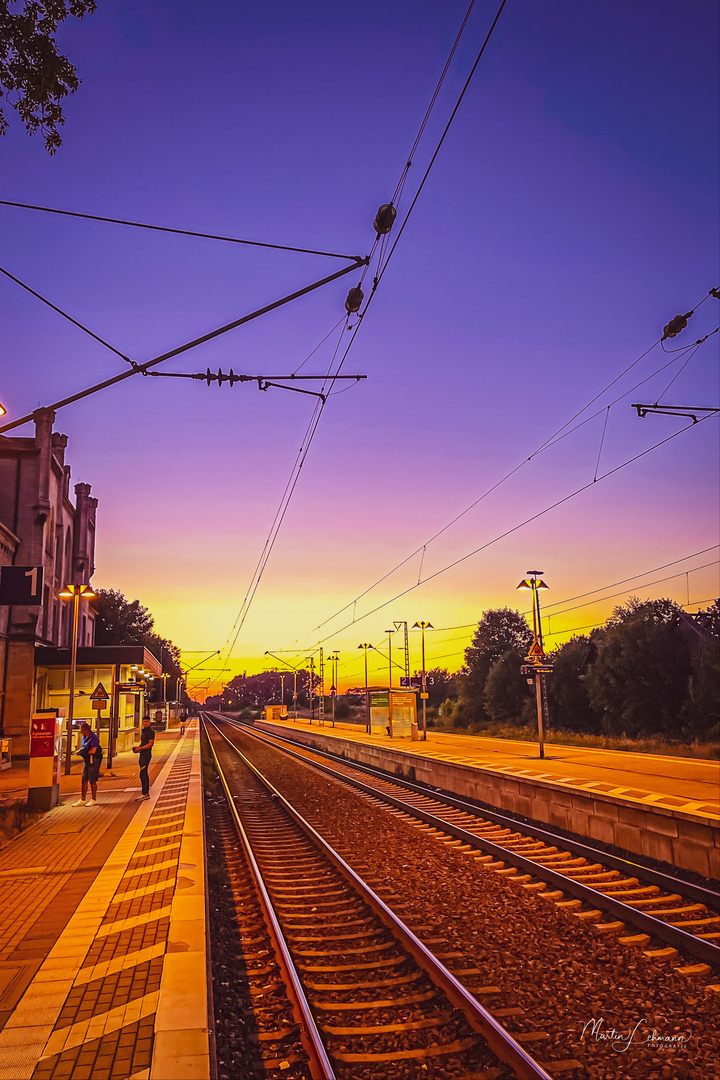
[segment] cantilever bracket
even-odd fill
[[[257,381],[259,390],[266,391],[271,387],[273,387],[306,394],[320,398],[324,404],[327,398],[327,394],[306,390],[299,387],[289,386],[258,377]]]
[[[653,404],[643,404],[637,403],[630,406],[636,409],[639,418],[644,418],[650,413],[657,414],[670,415],[689,418],[695,424],[699,423],[698,414],[705,414],[703,418],[716,413],[720,413],[720,408],[712,407],[677,406]]]

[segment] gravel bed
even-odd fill
[[[264,1031],[294,1027],[294,1019],[284,986],[277,976],[268,975],[264,983],[254,976],[255,995],[251,995],[244,975],[268,966],[267,960],[274,961],[273,957],[249,959],[244,954],[258,954],[269,948],[267,933],[261,915],[241,932],[237,924],[236,890],[246,886],[245,873],[227,865],[222,825],[226,818],[224,795],[207,782],[205,802],[214,1021],[218,1080],[272,1080],[282,1077],[286,1080],[311,1080],[306,1061],[294,1061],[289,1047],[278,1043],[278,1060],[291,1059],[290,1065],[264,1070],[257,1052],[257,1036]],[[253,939],[241,941],[241,933]],[[266,1042],[263,1046],[266,1054],[270,1047]]]
[[[546,1063],[577,1058],[585,1067],[575,1074],[593,1080],[720,1080],[717,1028],[718,993],[705,990],[708,978],[686,978],[673,973],[673,968],[596,933],[577,919],[491,871],[483,870],[471,859],[371,805],[359,795],[256,742],[239,736],[245,753],[339,851],[358,873],[384,880],[392,892],[391,907],[402,907],[401,917],[411,926],[422,926],[421,939],[442,938],[447,942],[436,951],[462,954],[451,966],[481,970],[468,987],[496,985],[502,989],[503,1006],[523,1009],[507,1026],[513,1032],[547,1032],[549,1039],[527,1045],[530,1052]],[[404,1071],[395,1066],[366,1073],[368,1080],[401,1079]],[[423,1075],[441,1076],[440,1059],[429,1060]],[[357,1068],[347,1076],[361,1076]],[[417,1066],[407,1074],[417,1076]]]

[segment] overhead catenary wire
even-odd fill
[[[311,445],[326,403],[325,397],[316,407],[307,429],[306,440],[301,447],[301,458],[296,460],[262,553],[231,634],[228,658],[231,654],[248,613],[271,553]],[[402,225],[401,232],[405,227],[467,89],[490,39],[507,0],[502,1],[445,128]],[[362,323],[360,316],[354,326],[348,328],[353,332],[332,377],[332,366],[328,369],[329,389],[326,397],[332,395],[334,380],[340,373]],[[362,283],[375,253],[382,240],[379,232],[360,278]],[[424,129],[449,65],[447,63],[431,102],[431,106],[420,126]],[[473,7],[471,3],[451,51],[452,58]],[[372,291],[365,306],[364,315],[377,290],[380,274],[374,278]],[[397,245],[398,236],[384,264],[384,268]],[[412,147],[414,152],[419,140],[419,136]],[[403,183],[402,179],[396,190],[396,196]],[[409,158],[404,171],[405,175],[409,166]]]
[[[572,499],[591,488],[596,484],[620,471],[686,432],[711,418],[707,416],[694,423],[687,425],[599,476],[578,488],[481,545],[429,575],[418,584],[411,585],[352,621],[316,642],[314,648],[386,607],[471,558]]]
[[[360,261],[361,257],[295,246],[259,241],[166,226],[162,226],[105,216],[28,204],[12,200],[0,199],[0,205],[32,210],[51,214],[120,225],[139,229],[206,239],[242,245],[342,259]]]
[[[651,582],[639,582],[638,578],[646,577],[663,570],[718,549],[720,544],[715,544],[684,557],[673,560],[665,564],[612,583],[608,583],[585,593],[544,604],[543,615],[554,618],[593,604],[601,604],[608,600],[631,593],[635,588],[639,591],[714,566],[718,565],[720,560],[715,560]],[[444,627],[434,626],[432,638],[441,633],[457,630],[477,630],[479,619],[470,623]],[[631,582],[635,583],[618,593],[605,596],[595,595]],[[561,606],[589,596],[595,597],[587,602],[570,608]],[[468,635],[464,634],[454,638],[442,640],[443,647],[455,640],[466,640]],[[299,650],[295,655],[300,655],[309,650]],[[528,615],[532,613],[529,609],[520,614]],[[552,636],[571,631],[563,630]],[[549,609],[557,607],[561,609],[553,611]]]
[[[374,582],[350,601],[314,627],[313,631],[319,630],[371,592],[419,554],[535,458],[590,422],[597,416],[631,394],[666,368],[677,362],[679,355],[663,364],[646,377],[609,403],[587,417],[574,427],[567,430],[571,424],[657,346],[657,340],[612,380],[606,386],[542,443],[528,456],[523,458],[511,469],[442,527]],[[683,347],[678,353],[693,349],[718,331],[714,330],[699,341]]]
[[[32,288],[26,283],[11,273],[6,269],[0,266],[0,272],[61,316],[133,367],[137,367],[134,361],[86,326],[71,316],[44,296]]]
[[[226,333],[321,287],[357,269],[354,263],[330,275],[235,320],[141,364],[136,365],[133,369],[121,373],[49,405],[44,407],[56,410],[139,374],[145,374],[149,369]],[[0,426],[0,433],[16,428],[32,420],[34,414],[30,413],[20,418]]]

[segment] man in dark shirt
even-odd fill
[[[149,784],[148,767],[150,763],[152,754],[152,749],[154,742],[154,733],[151,726],[151,721],[149,717],[145,717],[142,722],[141,737],[140,743],[133,746],[133,752],[138,753],[139,757],[141,788],[142,794],[135,801],[143,801],[149,799]]]
[[[82,777],[82,788],[81,798],[71,805],[75,806],[95,806],[97,802],[97,784],[102,758],[102,751],[98,734],[92,731],[91,726],[86,722],[81,725],[82,742],[78,753],[84,758],[84,765]],[[90,784],[91,798],[86,801],[88,784]]]

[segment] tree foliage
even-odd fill
[[[484,688],[485,709],[491,720],[500,722],[517,721],[525,710],[526,704],[531,701],[532,691],[520,670],[524,660],[524,654],[512,649],[507,651],[493,664],[488,673]]]
[[[137,600],[128,601],[120,591],[98,589],[93,604],[96,613],[95,628],[95,644],[99,646],[126,645],[141,645],[147,648],[160,662],[164,671],[175,677],[181,676],[179,648],[170,641],[154,632],[154,618],[147,608]]]
[[[280,703],[281,698],[280,681],[280,673],[273,671],[264,671],[249,675],[245,673],[234,677],[227,685],[224,692],[225,701],[230,699],[234,705],[241,707],[256,707],[273,703]],[[308,693],[310,680],[309,673],[306,669],[298,669],[296,679],[298,702],[309,705]],[[293,681],[293,673],[288,670],[284,682],[284,702],[289,705],[292,701]],[[320,683],[319,676],[313,673],[313,689]]]
[[[435,667],[426,671],[426,681],[428,696],[428,707],[437,707],[448,698],[454,698],[457,693],[454,677],[446,668]],[[417,670],[413,673],[415,678],[421,678],[421,671]]]
[[[486,681],[493,665],[510,651],[525,655],[532,641],[532,632],[524,616],[517,611],[507,608],[491,609],[483,613],[469,648],[465,651],[465,670],[458,686],[461,707],[458,711],[458,717],[464,724],[481,722],[490,718],[486,707],[485,696]]]
[[[29,134],[40,131],[44,137],[46,149],[52,155],[62,143],[58,129],[64,122],[61,100],[77,90],[80,82],[75,68],[66,57],[58,53],[55,36],[59,26],[69,15],[80,19],[96,10],[96,0],[0,0],[0,95],[17,111]],[[0,134],[6,134],[8,121],[0,108]]]
[[[597,656],[597,649],[589,637],[577,636],[572,638],[553,653],[553,673],[547,677],[549,716],[549,727],[597,734],[601,729],[601,715],[591,705],[585,677],[589,662],[593,656]]]
[[[616,608],[598,645],[598,658],[589,670],[586,680],[591,707],[602,717],[602,730],[609,734],[624,734],[631,737],[656,734],[679,735],[679,720],[688,691],[688,684],[692,669],[690,649],[686,637],[679,629],[678,606],[671,600],[654,600],[642,602],[633,596],[626,605]]]

